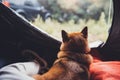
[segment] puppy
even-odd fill
[[[54,63],[52,67],[50,68],[48,72],[47,72],[42,75],[34,75],[35,80],[89,80],[90,75],[89,72],[89,65],[91,64],[92,60],[92,58],[90,54],[88,54],[90,51],[90,49],[88,45],[88,39],[87,41],[88,33],[88,29],[86,26],[81,32],[67,33],[66,31],[62,30],[62,43],[60,49],[59,53],[58,51],[58,56],[57,56],[58,58]]]

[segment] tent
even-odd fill
[[[61,43],[61,42],[53,38],[45,32],[39,29],[38,29],[34,26],[24,19],[20,17],[17,13],[5,6],[1,3],[0,4],[0,28],[1,26],[0,33],[0,59],[2,64],[3,62],[6,63],[0,66],[2,67],[4,65],[15,62],[21,61],[25,61],[25,57],[24,59],[20,52],[26,49],[30,49],[36,52],[37,53],[46,60],[49,61],[49,65],[52,64],[52,63],[56,57],[56,53],[59,51],[59,47]]]
[[[104,60],[120,60],[120,27],[119,29],[120,25],[120,21],[119,23],[120,19],[120,16],[119,18],[120,14],[120,4],[119,6],[120,0],[113,0],[113,7],[114,11],[112,24],[110,30],[109,35],[106,41],[106,42],[99,50],[104,57]]]
[[[59,50],[59,49],[61,42],[55,39],[48,34],[42,30],[37,28],[33,25],[31,24],[27,21],[23,19],[16,13],[12,10],[5,6],[1,3],[0,4],[0,61],[4,63],[0,65],[2,66],[11,63],[21,61],[25,61],[25,57],[24,59],[22,55],[21,56],[21,51],[26,49],[30,49],[36,52],[37,53],[47,61],[49,66],[51,66],[53,62],[56,58],[57,53]],[[105,44],[96,48],[93,48],[100,52],[103,57],[104,60],[120,60],[120,54],[119,56],[120,50],[120,31],[120,27],[119,29],[120,24],[120,22],[119,24],[120,18],[117,16],[120,16],[120,4],[119,6],[120,0],[113,0],[114,10],[114,12],[112,24],[108,38],[105,43]]]

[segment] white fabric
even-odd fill
[[[0,80],[34,80],[31,76],[38,73],[40,67],[37,63],[33,62],[23,62],[21,63],[17,63],[11,64],[0,69]]]

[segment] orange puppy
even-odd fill
[[[88,39],[87,41],[88,33],[88,28],[86,27],[80,32],[68,33],[63,30],[62,31],[62,41],[63,41],[61,45],[60,50],[58,53],[58,58],[54,63],[53,65],[48,72],[47,72],[42,75],[38,75],[32,76],[36,79],[34,80],[89,80],[89,75],[90,77],[89,70],[89,65],[91,64],[92,60],[92,58],[90,54],[88,54],[90,50],[89,46],[88,45]]]

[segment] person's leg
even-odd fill
[[[21,63],[17,63],[11,64],[0,69],[0,80],[35,80],[30,76],[34,76],[33,75],[38,73],[40,67],[39,64],[38,64],[34,62],[25,62]]]

